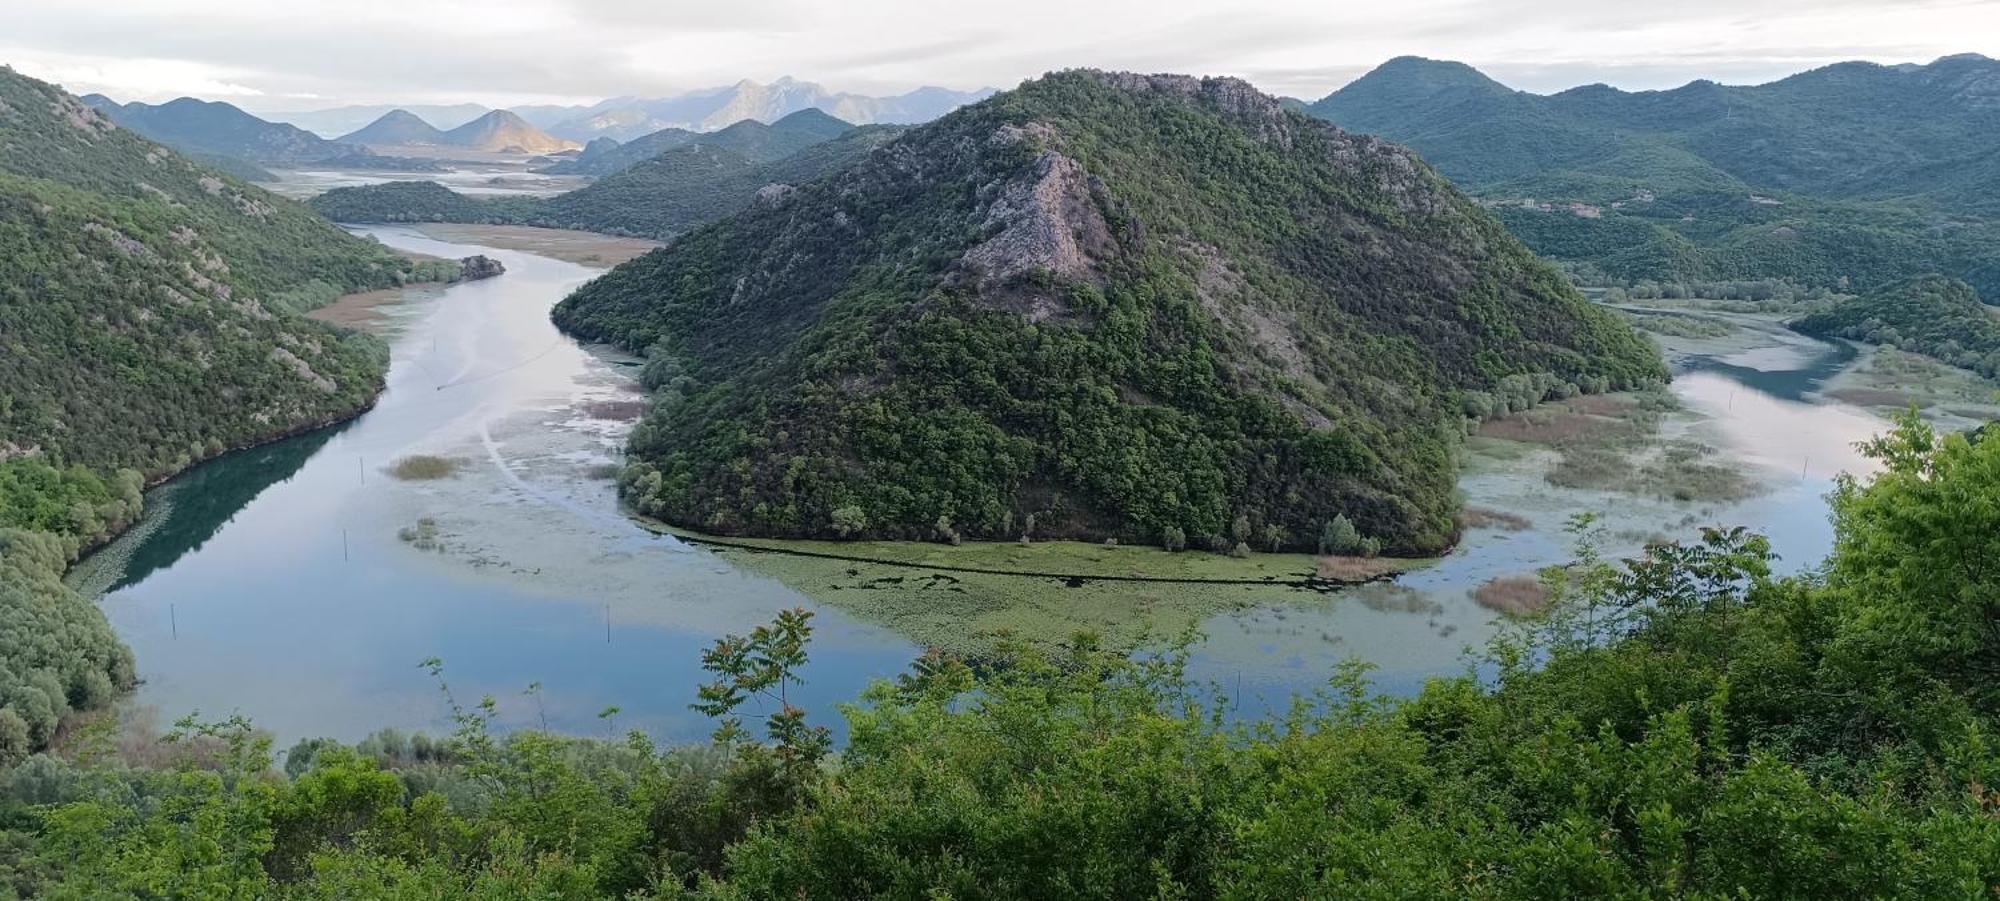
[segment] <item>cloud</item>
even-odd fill
[[[1964,50],[2000,55],[2000,4],[1985,0],[1680,0],[1671,4],[1620,4],[1591,0],[1401,0],[1391,4],[1334,0],[1016,0],[978,7],[934,0],[705,0],[286,0],[282,3],[227,0],[6,0],[0,4],[0,52],[23,69],[48,74],[75,88],[152,101],[184,93],[242,98],[268,108],[310,95],[326,102],[487,103],[583,102],[620,94],[656,95],[789,74],[843,90],[890,93],[932,83],[957,88],[1009,85],[1054,68],[1082,66],[1239,75],[1272,92],[1317,98],[1389,57],[1408,53],[1463,60],[1528,90],[1552,90],[1597,80],[1634,88],[1666,87],[1698,77],[1757,81],[1841,59],[1922,60]]]

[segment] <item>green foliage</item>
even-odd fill
[[[741,535],[833,536],[832,510],[858,506],[873,537],[932,539],[942,516],[961,537],[1007,540],[1033,514],[1041,537],[1156,541],[1169,526],[1206,541],[1247,515],[1246,542],[1280,528],[1289,547],[1308,548],[1323,522],[1341,512],[1393,551],[1432,551],[1449,543],[1459,391],[1506,384],[1628,386],[1662,375],[1654,353],[1625,327],[1594,309],[1474,206],[1396,148],[1343,135],[1229,83],[1207,83],[1184,94],[1087,72],[1054,75],[911,132],[864,161],[675,242],[590,284],[556,308],[565,330],[676,360],[678,379],[634,433],[625,489],[641,511],[690,528]],[[1066,165],[1079,169],[1052,228],[1098,235],[1064,274],[1012,242],[1040,212],[995,196],[1059,182]]]
[[[812,107],[790,114],[768,124],[748,118],[713,132],[699,133],[676,128],[667,128],[600,151],[589,146],[579,158],[561,162],[536,170],[541,173],[605,177],[624,171],[677,148],[700,144],[758,164],[798,157],[803,151],[862,133],[871,133],[870,143],[880,143],[903,130],[900,126],[870,126],[858,128]],[[788,184],[792,179],[773,179]]]
[[[1990,378],[2000,378],[2000,321],[1965,282],[1939,277],[1927,277],[1905,281],[1841,302],[1829,309],[1794,320],[1789,326],[1801,332],[1892,346],[1977,372]]]

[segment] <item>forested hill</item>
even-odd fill
[[[142,479],[167,475],[209,455],[352,414],[372,401],[385,363],[379,345],[296,315],[345,291],[455,273],[457,263],[414,266],[371,242],[352,237],[302,206],[218,173],[136,135],[58,88],[0,68],[0,764],[46,742],[66,712],[106,704],[133,681],[131,661],[95,607],[63,586],[59,576],[79,549],[122,528],[137,512]]]
[[[1615,280],[1704,280],[1783,277],[1817,285],[1868,288],[1935,272],[1967,279],[1990,300],[2000,298],[2000,237],[1991,190],[1968,189],[2000,177],[1992,136],[2000,133],[2000,61],[1964,54],[1920,66],[1836,64],[1763,85],[1727,86],[1701,80],[1671,91],[1627,92],[1596,84],[1545,96],[1515,91],[1462,64],[1405,57],[1390,62],[1309,107],[1312,112],[1348,128],[1407,143],[1456,182],[1495,204],[1506,223],[1538,251]]]
[[[1291,112],[1237,80],[1077,72],[1053,74],[914,130],[856,164],[684,237],[589,284],[555,309],[559,326],[651,354],[647,379],[662,390],[654,411],[635,432],[626,488],[640,510],[685,525],[726,533],[1009,539],[1023,535],[1310,546],[1330,520],[1343,515],[1392,551],[1435,552],[1452,539],[1454,451],[1464,391],[1546,394],[1627,385],[1663,375],[1656,353],[1623,325],[1590,306],[1567,282],[1407,150]]]
[[[2000,380],[2000,312],[1982,303],[1969,285],[1961,281],[1934,276],[1908,280],[1840,302],[1833,308],[1809,315],[1791,323],[1793,329],[1809,334],[1844,338],[1897,347],[1934,358]]]
[[[871,126],[846,129],[839,138],[811,143],[777,160],[761,163],[735,150],[701,141],[674,146],[576,190],[548,198],[480,198],[463,195],[432,182],[406,182],[333,189],[311,200],[312,207],[336,222],[457,222],[538,225],[665,239],[744,209],[768,186],[802,184],[860,160],[904,131],[900,126]]]
[[[382,370],[375,352],[325,326],[294,315],[347,291],[389,285],[412,277],[412,263],[326,222],[303,206],[216,173],[120,127],[58,88],[0,70],[0,326],[12,346],[0,360],[0,379],[9,389],[0,413],[0,442],[37,448],[60,461],[163,475],[216,451],[350,413],[371,399]]]

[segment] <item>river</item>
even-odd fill
[[[502,728],[538,725],[589,735],[638,728],[666,741],[699,739],[712,725],[687,707],[704,675],[699,653],[721,634],[744,631],[792,605],[817,611],[807,686],[793,696],[821,723],[838,728],[835,704],[854,699],[870,680],[899,673],[921,650],[905,638],[626,520],[602,466],[615,460],[639,403],[629,359],[576,345],[549,324],[548,308],[599,270],[523,251],[435,240],[408,228],[362,230],[397,249],[451,258],[482,253],[506,264],[503,277],[417,292],[395,308],[389,384],[376,408],[349,424],[212,460],[151,493],[143,523],[72,571],[72,583],[93,594],[137,657],[142,684],[134,703],[167,721],[195,712],[210,719],[241,713],[285,742],[314,735],[356,740],[379,728],[448,731],[450,710],[420,662],[440,657],[451,692],[463,703],[493,695]],[[1194,656],[1195,674],[1237,693],[1246,713],[1283,709],[1294,693],[1320,685],[1342,658],[1370,661],[1381,688],[1411,692],[1427,677],[1464,671],[1464,650],[1494,633],[1494,614],[1470,600],[1469,589],[1488,579],[1566,560],[1570,545],[1559,524],[1577,510],[1598,510],[1617,533],[1689,535],[1697,523],[1742,524],[1772,532],[1785,568],[1814,565],[1831,545],[1823,498],[1836,472],[1866,467],[1849,445],[1880,429],[1882,421],[1855,408],[1817,400],[1813,389],[1854,356],[1848,347],[1783,335],[1756,349],[1683,361],[1672,388],[1688,411],[1680,425],[1762,473],[1766,491],[1743,503],[1696,505],[1559,489],[1511,469],[1469,470],[1462,483],[1471,504],[1531,514],[1537,525],[1527,531],[1474,530],[1451,556],[1401,578],[1399,589],[1376,588],[1215,616]],[[408,454],[443,455],[461,462],[455,477],[399,482],[385,470]]]
[[[448,709],[419,662],[441,657],[452,692],[464,703],[495,696],[502,726],[537,724],[584,734],[638,728],[668,739],[697,738],[712,726],[688,708],[703,677],[699,653],[720,634],[745,631],[784,608],[801,604],[818,610],[809,685],[795,697],[831,724],[835,702],[853,699],[871,678],[899,672],[920,650],[886,630],[854,622],[769,580],[741,574],[713,556],[641,530],[619,514],[613,482],[591,476],[590,467],[616,459],[637,390],[615,358],[586,350],[556,332],[547,315],[551,305],[600,271],[525,252],[437,241],[403,228],[365,230],[396,249],[446,257],[483,253],[505,264],[504,276],[423,293],[399,306],[387,389],[375,408],[350,424],[213,460],[151,493],[145,522],[72,573],[75,584],[104,591],[102,608],[138,658],[143,684],[135,700],[170,721],[197,710],[206,719],[241,713],[285,741],[319,734],[353,741],[379,728],[448,730]],[[457,477],[428,482],[399,482],[383,471],[396,458],[417,453],[451,456],[464,462]],[[398,536],[426,519],[436,522],[438,550],[423,550]],[[537,699],[522,694],[531,682],[543,686]]]

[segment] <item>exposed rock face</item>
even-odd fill
[[[462,269],[456,281],[472,281],[494,277],[505,273],[505,267],[498,261],[484,255],[473,255],[461,259]]]
[[[1098,203],[1106,195],[1103,184],[1074,159],[1049,149],[1040,155],[1027,176],[1009,183],[989,209],[985,224],[999,233],[966,253],[961,262],[978,277],[982,287],[991,288],[1027,274],[1043,272],[1066,278],[1092,281],[1096,262],[1116,252],[1116,244]]]

